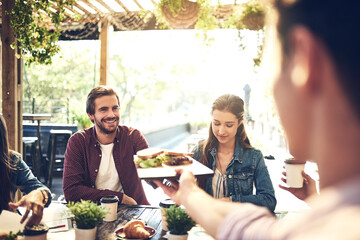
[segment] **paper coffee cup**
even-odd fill
[[[108,213],[107,214],[103,220],[107,222],[111,222],[116,220],[117,218],[117,209],[119,200],[117,196],[105,196],[100,199],[101,206],[105,209],[108,209]]]
[[[303,181],[302,170],[303,172],[305,166],[305,162],[292,159],[287,159],[285,162],[286,178],[286,182],[289,187],[296,188],[302,188],[303,186]]]
[[[175,205],[175,202],[169,199],[164,199],[166,200],[161,201],[159,204],[161,210],[162,222],[162,230],[164,231],[168,231],[167,224],[166,218],[167,220],[166,213],[166,209],[172,207],[170,206]]]

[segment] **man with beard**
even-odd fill
[[[73,135],[69,140],[66,151],[65,156],[63,179],[63,189],[66,201],[70,201],[91,200],[98,203],[102,196],[112,195],[116,195],[121,203],[133,205],[139,204],[144,205],[150,205],[147,200],[133,160],[133,157],[137,151],[148,148],[148,144],[143,135],[138,130],[125,126],[119,125],[120,115],[119,111],[120,107],[119,97],[112,88],[105,86],[98,86],[91,90],[87,97],[86,106],[86,111],[94,126],[87,129],[81,130]]]

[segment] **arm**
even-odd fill
[[[254,178],[254,182],[256,190],[256,195],[247,195],[239,197],[241,202],[247,202],[252,203],[259,206],[263,206],[267,207],[270,211],[274,212],[276,205],[276,200],[273,186],[266,166],[264,160],[262,153],[260,151],[256,151],[255,158],[256,163],[255,167]]]
[[[272,216],[265,208],[261,208],[247,204],[224,202],[213,198],[197,186],[195,176],[190,172],[179,168],[176,173],[181,174],[179,182],[172,182],[172,186],[170,187],[164,185],[159,181],[155,181],[157,185],[161,187],[167,195],[171,197],[177,204],[184,206],[188,214],[210,234],[214,237],[220,234],[229,234],[223,230],[223,223],[225,219],[228,219],[228,215],[242,208],[247,213],[240,216],[246,221],[255,221],[258,217],[248,218],[249,211],[258,212],[265,216]],[[250,226],[248,224],[240,225],[245,229]],[[271,224],[275,222],[273,217],[271,217]],[[224,230],[231,232],[231,229],[227,228]],[[242,239],[238,235],[237,239]],[[232,239],[226,237],[222,239]],[[250,210],[246,210],[249,206]]]
[[[66,201],[80,201],[80,199],[89,200],[95,202],[99,202],[100,198],[107,195],[114,195],[118,196],[120,203],[123,199],[123,193],[107,190],[101,190],[95,189],[95,186],[91,186],[90,177],[87,172],[88,164],[85,158],[87,157],[85,153],[85,149],[83,141],[82,136],[73,135],[69,140],[65,154],[64,168],[63,177],[63,189]]]
[[[13,152],[11,154],[11,160],[16,169],[11,171],[11,179],[14,185],[19,186],[23,189],[24,196],[18,202],[14,203],[10,202],[9,205],[12,209],[17,209],[19,206],[26,207],[26,211],[24,215],[21,220],[22,224],[27,218],[28,214],[32,211],[32,215],[26,223],[28,225],[39,224],[41,220],[43,215],[43,211],[44,207],[49,205],[51,201],[51,194],[50,190],[43,185],[32,173],[28,166],[22,159],[20,154]]]

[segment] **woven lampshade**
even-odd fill
[[[199,11],[199,6],[197,2],[192,2],[187,0],[183,0],[182,3],[182,8],[177,16],[173,16],[172,12],[170,10],[167,6],[164,6],[160,9],[162,9],[163,15],[172,28],[177,29],[193,29],[198,19]]]

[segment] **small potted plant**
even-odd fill
[[[76,225],[75,232],[75,239],[86,239],[90,240],[95,239],[96,231],[97,227],[103,220],[108,211],[95,203],[89,200],[85,201],[84,199],[79,202],[69,202],[67,205],[74,217]]]
[[[178,206],[174,205],[167,209],[166,210],[167,224],[169,232],[167,234],[167,238],[170,240],[186,240],[188,236],[188,232],[191,228],[195,226],[195,223],[191,218],[186,212],[185,210]]]

